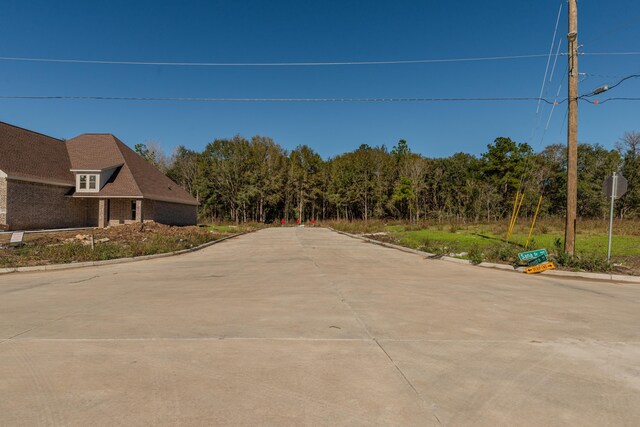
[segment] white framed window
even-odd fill
[[[100,180],[99,179],[99,175],[97,174],[78,173],[76,176],[76,183],[77,191],[82,192],[94,192],[99,191]]]

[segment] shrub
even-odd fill
[[[468,255],[469,258],[472,264],[480,264],[483,260],[483,254],[482,250],[478,244],[472,244],[472,245],[469,250]]]
[[[493,245],[487,249],[487,259],[490,259],[492,261],[499,261],[512,263],[516,261],[517,254],[520,250],[519,248],[511,244],[507,243],[501,243],[503,244]]]

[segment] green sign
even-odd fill
[[[518,254],[518,258],[522,261],[527,261],[535,259],[544,256],[548,256],[546,249],[541,249],[537,250],[524,252]]]
[[[547,255],[542,255],[538,257],[527,261],[527,266],[534,266],[548,261],[548,259]]]

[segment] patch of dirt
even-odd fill
[[[380,232],[376,233],[368,234],[362,234],[363,237],[379,241],[386,243],[394,244],[398,244],[398,239],[386,233]]]
[[[612,270],[612,274],[625,275],[631,275],[640,276],[640,256],[629,256],[624,258],[624,264],[615,264]]]
[[[115,243],[128,244],[144,242],[150,237],[156,234],[187,240],[196,240],[205,236],[217,235],[222,236],[227,233],[212,232],[204,228],[193,226],[186,226],[182,227],[174,226],[169,226],[150,221],[152,222],[148,222],[113,226],[103,229],[27,234],[25,236],[25,242],[30,242],[47,245],[53,245],[76,241],[86,245],[91,244],[91,236],[93,236],[95,243]]]

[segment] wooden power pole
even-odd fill
[[[566,254],[573,256],[575,251],[575,242],[577,207],[577,164],[578,140],[577,136],[578,130],[578,44],[577,34],[578,28],[577,5],[577,0],[568,0],[568,68],[569,72],[568,79],[568,124],[567,157],[568,161],[567,168],[567,205],[564,248]]]

